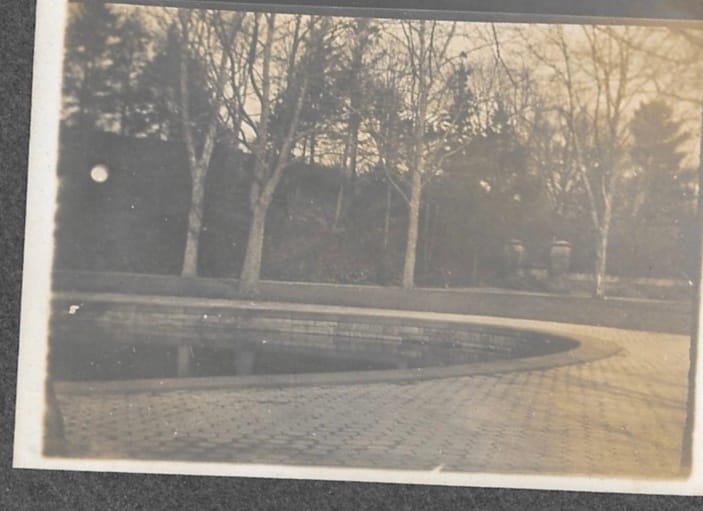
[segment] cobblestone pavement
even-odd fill
[[[385,383],[277,388],[183,390],[99,395],[59,394],[71,456],[311,465],[397,469],[614,476],[674,477],[678,471],[685,402],[688,359],[688,338],[683,336],[551,323],[553,330],[577,336],[583,334],[615,342],[625,349],[619,355],[586,364],[557,367],[547,370],[449,378],[402,384]]]

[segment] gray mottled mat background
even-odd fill
[[[558,492],[470,489],[394,485],[173,476],[106,474],[13,470],[11,466],[16,378],[26,182],[34,18],[34,2],[30,0],[3,0],[0,10],[0,172],[0,293],[0,325],[2,332],[0,347],[0,377],[2,381],[2,415],[0,422],[0,510],[78,510],[279,509],[636,509],[685,509],[703,507],[702,499]],[[623,13],[646,10],[655,15],[665,15],[679,6],[697,8],[703,5],[697,0],[684,2],[645,0],[599,2],[588,3],[595,13],[611,13],[618,9]],[[497,2],[465,0],[452,5],[467,5],[476,9],[492,6],[497,9],[512,5],[524,10],[536,9],[563,9],[567,2],[514,0]],[[404,6],[422,5],[417,2],[406,2]],[[382,4],[367,1],[366,6]]]

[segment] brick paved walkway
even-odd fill
[[[685,405],[689,339],[685,336],[550,323],[552,331],[578,336],[588,335],[615,342],[625,349],[618,355],[594,362],[536,371],[460,377],[409,383],[381,383],[278,388],[178,390],[165,392],[115,393],[96,396],[59,393],[71,456],[210,461],[429,470],[612,476],[677,476]]]

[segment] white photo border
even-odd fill
[[[703,495],[703,418],[700,413],[703,382],[700,374],[703,358],[699,349],[697,363],[693,463],[690,475],[686,479],[664,480],[509,474],[461,473],[403,470],[354,469],[350,468],[193,462],[81,459],[46,457],[42,453],[51,287],[57,190],[56,174],[62,89],[64,38],[68,0],[37,0],[30,140],[18,372],[13,468],[34,469],[253,477],[316,480],[425,484],[433,485],[655,494]],[[700,26],[703,21],[637,18],[616,18],[577,16],[366,8],[305,6],[297,8],[287,5],[228,2],[151,2],[147,1],[106,2],[108,3],[181,7],[220,8],[290,12],[312,12],[333,15],[360,15],[378,17],[417,17],[471,21],[481,21],[622,24],[675,24]],[[698,331],[703,330],[702,309],[697,312]]]

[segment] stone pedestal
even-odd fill
[[[506,279],[506,283],[511,287],[521,287],[525,279],[524,263],[526,254],[526,248],[524,242],[516,239],[512,239],[505,243],[504,252],[504,262]]]
[[[549,257],[549,272],[548,283],[550,290],[558,292],[569,292],[569,284],[567,276],[569,271],[572,248],[571,244],[566,241],[559,240],[551,243]]]

